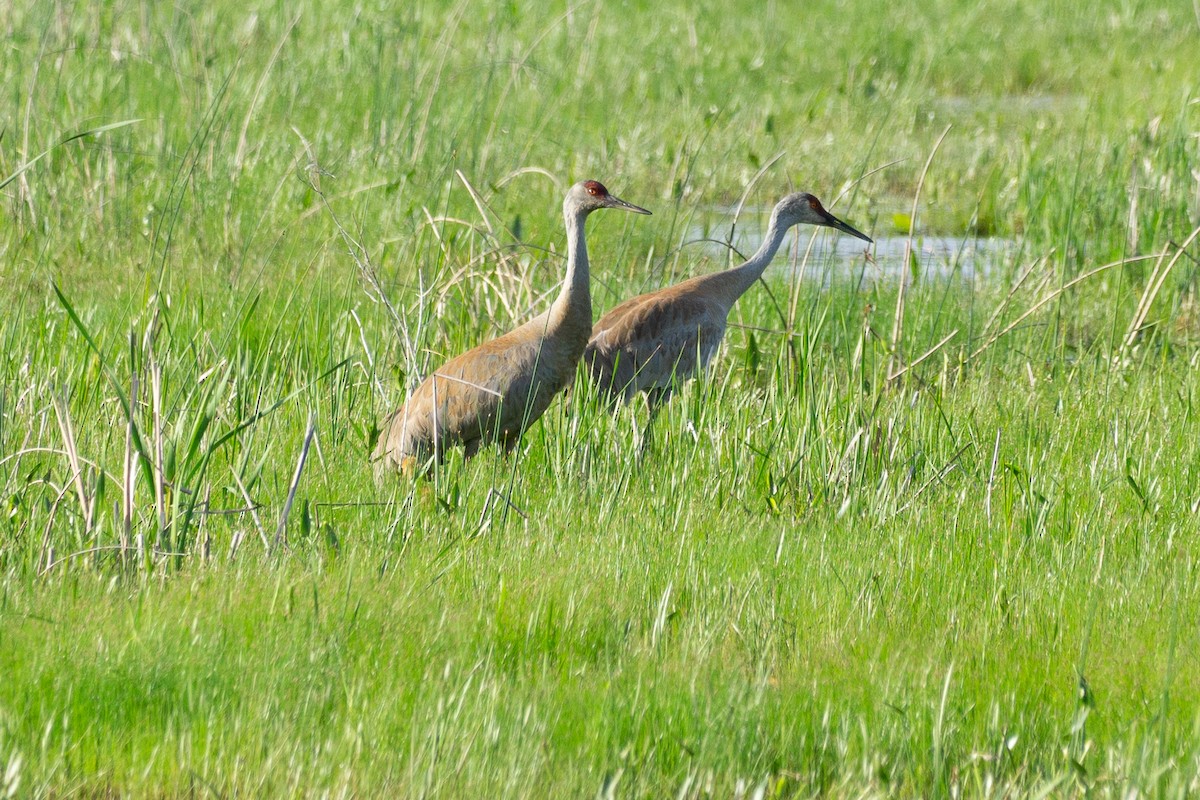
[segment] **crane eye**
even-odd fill
[[[588,190],[591,195],[595,195],[598,194],[597,189],[594,187],[589,187]]]

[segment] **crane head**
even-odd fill
[[[852,235],[869,243],[874,240],[833,215],[825,209],[819,199],[807,192],[789,194],[776,207],[774,212],[785,227],[801,223],[829,227]]]
[[[650,215],[650,211],[627,202],[609,193],[605,186],[596,180],[586,180],[575,184],[568,191],[564,204],[564,210],[569,213],[582,213],[586,214],[601,208],[617,208],[637,213]]]

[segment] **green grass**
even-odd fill
[[[1188,3],[965,3],[713,3],[447,4],[17,2],[0,6],[0,346],[0,796],[1195,797],[1200,791],[1200,315],[1195,224],[1200,217],[1200,21]],[[606,415],[582,383],[529,431],[515,456],[452,457],[430,482],[373,481],[367,459],[378,421],[431,366],[545,307],[562,274],[562,190],[591,177],[656,216],[596,215],[588,224],[596,313],[633,294],[729,263],[696,235],[724,240],[743,192],[751,228],[787,190],[809,189],[873,237],[903,236],[916,198],[916,236],[1002,237],[1011,244],[981,271],[927,257],[809,263],[799,286],[781,271],[743,297],[715,368],[671,402],[644,459],[635,454],[643,407]],[[357,240],[401,319],[402,340],[345,238]],[[898,353],[892,336],[899,274],[910,275]]]

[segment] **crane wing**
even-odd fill
[[[480,442],[514,437],[543,410],[527,410],[541,341],[514,344],[501,337],[470,350],[448,361],[425,379],[412,393],[405,404],[385,420],[376,454],[377,458],[387,457],[399,464],[406,456],[425,457],[436,448],[440,451],[461,443],[474,447]]]
[[[585,356],[594,379],[604,391],[629,397],[638,391],[665,387],[686,381],[702,370],[718,347],[725,331],[727,310],[716,301],[691,293],[669,291],[640,296],[621,304],[608,313],[595,325]]]

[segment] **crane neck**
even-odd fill
[[[727,296],[730,306],[760,278],[776,254],[790,225],[783,224],[779,218],[778,209],[772,212],[766,235],[759,248],[749,259],[739,266],[731,268],[719,274],[723,277],[721,294]]]
[[[566,274],[559,294],[552,308],[553,315],[560,319],[567,314],[573,319],[581,319],[590,329],[591,321],[591,308],[589,262],[584,231],[584,225],[588,212],[565,207],[564,211],[567,239],[567,263]]]

